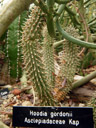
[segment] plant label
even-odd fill
[[[0,96],[2,99],[6,99],[9,93],[9,92],[8,88],[7,88],[0,90]]]
[[[78,107],[26,107],[18,106],[14,106],[13,109],[13,126],[22,127],[27,127],[44,128],[93,128],[93,109],[88,107],[82,107],[84,108]]]

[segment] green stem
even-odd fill
[[[96,32],[96,28],[92,27],[90,29]]]
[[[71,10],[68,6],[65,6],[65,9],[68,13],[74,25],[76,26],[77,25],[75,24],[80,25],[80,23],[75,12]]]
[[[95,17],[88,22],[89,24],[96,20],[96,17]]]
[[[92,22],[87,25],[91,26],[96,24],[96,20]]]
[[[85,2],[84,1],[84,5],[88,4],[90,1],[88,0]]]
[[[43,0],[39,0],[39,6],[44,13],[48,14],[48,9]]]
[[[63,30],[59,23],[58,19],[56,19],[56,26],[58,30],[63,36],[63,37],[71,42],[81,46],[89,48],[96,49],[96,44],[91,43],[80,40],[73,37]]]
[[[96,0],[95,1],[87,3],[85,6],[85,8],[87,8],[93,4],[96,3]]]
[[[67,6],[66,5],[65,10],[73,16],[77,14],[73,11]]]
[[[48,14],[47,17],[47,26],[49,34],[53,39],[55,36],[55,32],[54,25],[53,18],[52,14]]]
[[[59,41],[54,43],[53,46],[55,48],[56,48],[60,45],[62,45],[65,40],[61,40]]]
[[[92,72],[91,74],[89,74],[83,78],[73,83],[73,88],[71,89],[74,89],[88,82],[94,78],[96,77],[96,71]]]
[[[50,14],[51,13],[53,12],[53,7],[55,2],[53,1],[55,0],[47,0],[47,6]]]
[[[65,8],[65,4],[63,4],[59,6],[57,13],[58,16],[60,16],[62,12],[63,12]]]
[[[53,46],[55,48],[56,48],[61,45],[62,45],[65,40],[64,38],[63,40],[61,40],[59,41],[54,43]],[[92,35],[93,42],[94,41],[96,41],[96,36],[94,35]],[[83,40],[84,38],[84,36],[80,36],[80,38],[78,39]]]
[[[49,14],[47,14],[47,26],[49,34],[51,37],[55,37],[55,31],[53,17],[53,12],[54,0],[47,0],[47,6]]]

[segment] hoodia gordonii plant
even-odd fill
[[[47,80],[46,77],[45,73],[44,66],[41,59],[42,57],[41,53],[39,51],[37,45],[38,47],[38,43],[41,36],[41,32],[43,25],[44,19],[44,15],[40,9],[39,7],[34,7],[32,10],[32,11],[23,28],[22,41],[22,51],[24,60],[25,70],[29,79],[31,80],[29,81],[32,81],[34,89],[37,93],[40,100],[41,105],[54,106],[55,104],[55,102],[52,95],[51,91],[49,90],[49,86],[46,80]]]
[[[96,90],[95,93],[94,93],[92,98],[91,99],[88,103],[88,105],[89,107],[93,107],[93,116],[94,124],[94,128],[96,128]]]
[[[47,26],[44,26],[43,31],[43,35],[44,39],[43,44],[43,57],[46,71],[46,75],[48,76],[46,76],[48,80],[48,82],[50,86],[50,87],[54,87],[55,85],[55,76],[53,75],[55,71],[54,66],[54,51],[53,47],[54,39],[51,37],[50,36],[47,29]]]
[[[79,47],[77,45],[70,42],[66,40],[65,40],[63,44],[64,48],[63,53],[61,60],[61,69],[60,71],[62,79],[63,83],[62,81],[62,86],[57,94],[56,98],[59,100],[63,100],[68,92],[72,89],[72,83],[74,79],[74,76],[78,69],[79,62],[80,60],[78,56],[79,51]],[[78,38],[79,36],[77,31],[72,27],[70,26],[66,28],[66,31],[72,35],[73,37]]]

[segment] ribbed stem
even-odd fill
[[[42,12],[39,7],[34,7],[34,8],[31,13],[31,15],[30,15],[28,20],[27,20],[25,25],[23,29],[22,42],[22,51],[24,60],[25,68],[25,69],[27,73],[28,78],[33,82],[33,86],[35,90],[38,94],[39,98],[41,102],[41,105],[54,106],[55,104],[51,91],[49,89],[49,85],[48,85],[46,80],[47,80],[45,73],[44,66],[42,62],[42,56],[40,52],[39,53],[38,45],[41,34],[41,32],[43,24],[43,17]]]
[[[54,39],[51,37],[50,36],[48,32],[46,25],[43,29],[44,42],[43,40],[44,44],[43,42],[43,60],[44,58],[45,67],[47,74],[46,73],[50,87],[54,87],[55,85],[55,76],[53,74],[55,73],[54,64],[54,51],[53,47]]]
[[[57,99],[59,100],[63,100],[67,94],[72,88],[72,81],[73,83],[75,73],[79,72],[78,71],[78,66],[80,65],[79,60],[78,54],[79,52],[79,47],[77,45],[70,42],[66,40],[66,41],[63,42],[64,48],[63,52],[64,52],[62,56],[61,63],[61,68],[60,72],[62,77],[62,81],[63,80],[61,89],[59,90],[61,93],[62,94],[58,96],[58,92],[57,95]],[[70,34],[75,37],[79,37],[79,36],[76,30],[70,26],[66,28],[66,30],[68,33],[72,33]]]
[[[7,52],[8,58],[10,62],[9,69],[10,69],[9,73],[10,71],[10,76],[16,79],[17,75],[17,67],[18,69],[17,64],[17,59],[18,55],[17,57],[18,52],[17,49],[18,49],[17,44],[18,46],[17,42],[18,44],[18,18],[16,18],[14,22],[9,26],[7,36],[7,41],[8,45],[7,43],[8,47],[8,48],[6,52]]]

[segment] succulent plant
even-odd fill
[[[32,11],[23,28],[22,41],[22,51],[24,63],[25,67],[24,68],[27,74],[28,79],[33,83],[34,90],[36,91],[40,100],[41,105],[45,105],[50,106],[50,105],[54,106],[55,103],[51,92],[49,89],[49,86],[46,80],[47,80],[43,63],[42,62],[42,56],[39,49],[38,48],[39,43],[42,31],[41,33],[41,31],[43,26],[44,20],[44,16],[40,8],[35,6],[32,10]]]
[[[21,41],[20,42],[21,38],[22,26],[26,19],[27,15],[27,11],[25,11],[20,15],[19,15],[9,27],[8,29],[6,43],[7,41],[6,46],[6,52],[5,50],[6,54],[9,67],[9,73],[7,73],[11,76],[10,77],[18,80],[21,75],[21,59],[22,61],[21,56],[22,56],[21,53],[21,49],[20,45]]]
[[[44,26],[43,31],[43,35],[44,39],[43,44],[43,56],[46,72],[46,76],[48,80],[48,82],[50,86],[50,87],[54,87],[55,85],[55,76],[53,75],[55,71],[54,66],[54,48],[53,47],[54,39],[51,37],[50,36],[47,29],[47,26]]]
[[[61,62],[62,62],[61,64],[61,68],[60,73],[61,71],[62,80],[63,80],[61,89],[58,91],[57,95],[57,99],[59,100],[63,100],[68,92],[70,91],[72,87],[72,83],[74,79],[74,76],[78,69],[79,61],[78,52],[79,54],[79,47],[77,45],[70,42],[66,40],[65,42],[64,40],[63,46],[64,44],[64,48],[62,57]],[[71,27],[67,27],[66,30],[66,31],[72,35],[73,37],[77,37],[78,39],[78,35],[79,36],[77,31],[74,29],[76,28],[74,28],[70,26]],[[60,93],[61,91],[61,95]],[[59,92],[59,96],[58,94]]]
[[[64,46],[62,59],[61,70],[63,79],[65,76],[66,78],[67,79],[71,82],[72,82],[75,74],[77,70],[77,68],[79,64],[79,59],[78,55],[79,51],[79,47],[77,45],[70,42],[66,40],[65,42],[64,40],[63,46],[64,44],[63,48]],[[70,26],[71,27],[67,27],[66,30],[69,34],[70,32],[73,37],[77,37],[78,38],[79,37],[78,32],[74,29],[76,28],[74,28]]]
[[[14,22],[9,26],[7,34],[7,41],[6,52],[8,60],[9,68],[9,73],[11,77],[16,78],[17,76],[17,58],[18,44],[18,18],[16,18]]]

